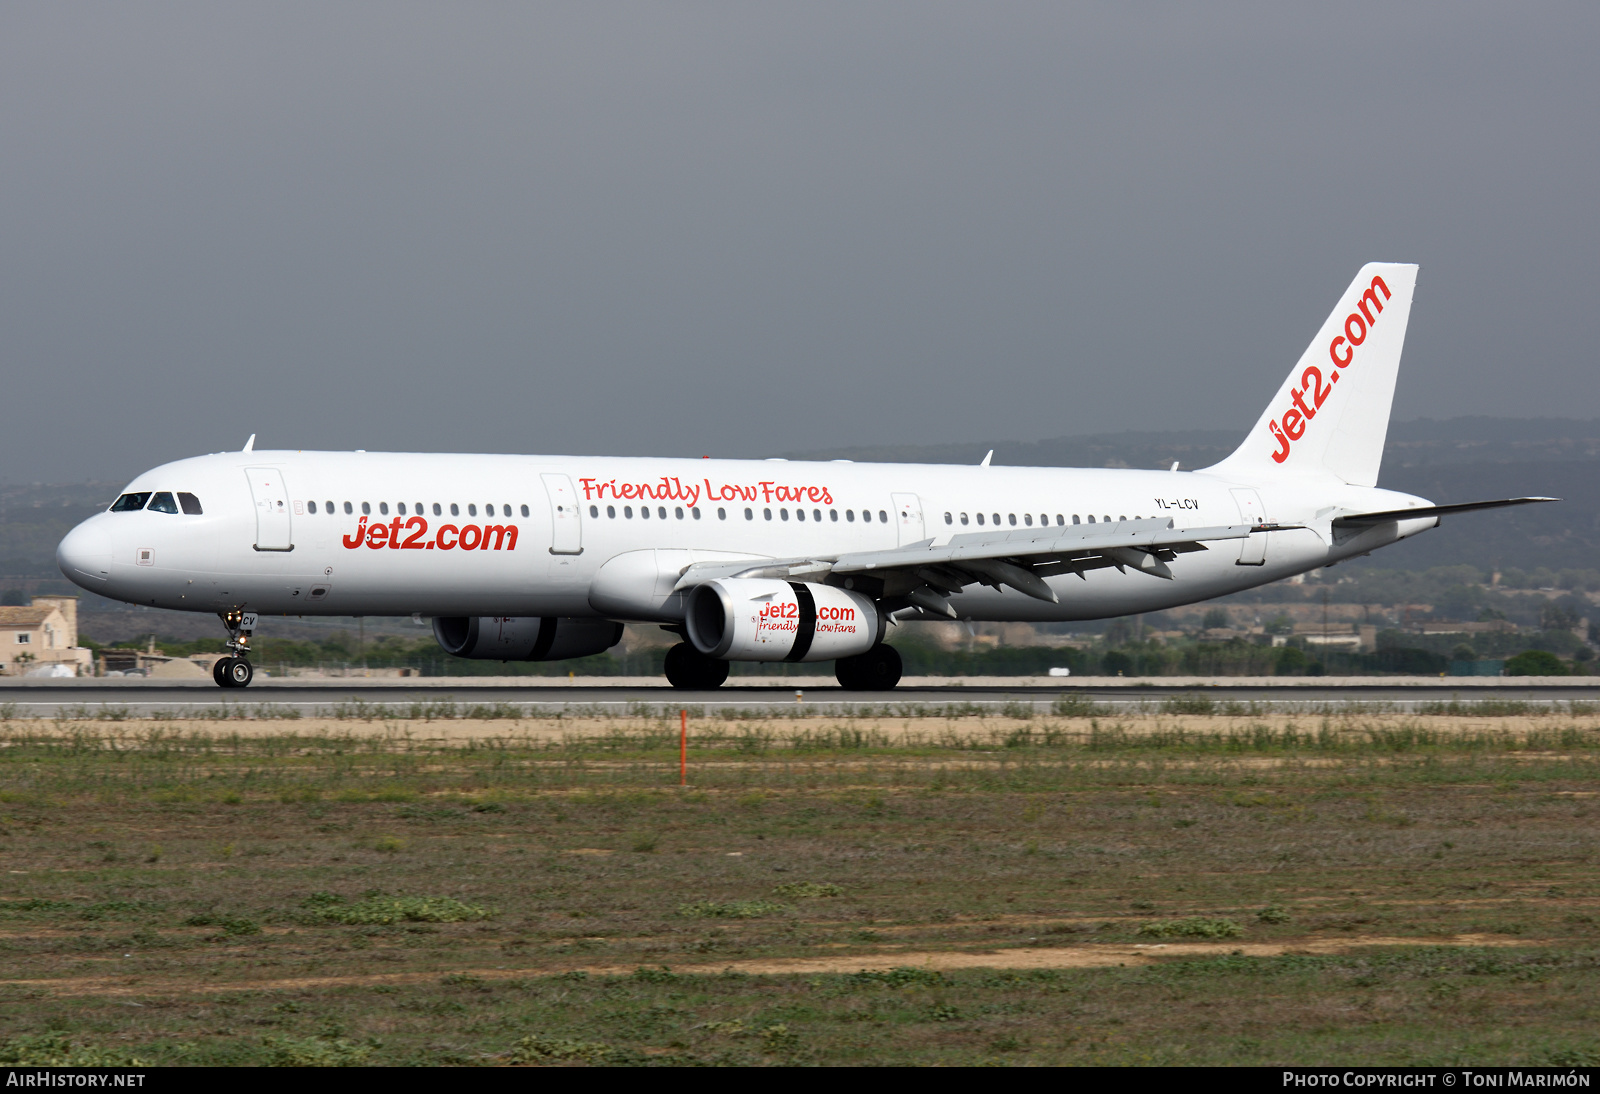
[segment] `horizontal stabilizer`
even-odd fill
[[[1336,518],[1333,522],[1335,527],[1365,527],[1397,521],[1429,517],[1439,517],[1465,512],[1563,500],[1556,498],[1535,496],[1422,507],[1347,515]]]

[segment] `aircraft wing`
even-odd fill
[[[966,533],[937,544],[932,539],[891,549],[819,557],[694,564],[686,569],[675,586],[676,591],[717,578],[760,577],[829,583],[869,589],[886,601],[890,611],[913,606],[954,618],[957,614],[944,598],[969,585],[1005,586],[1049,603],[1059,599],[1043,578],[1072,572],[1085,579],[1088,570],[1114,566],[1125,572],[1128,567],[1169,581],[1173,576],[1167,564],[1179,554],[1206,550],[1206,542],[1244,538],[1255,532],[1277,530],[1279,526],[1238,525],[1176,530],[1170,517],[1102,524]]]
[[[1429,517],[1439,517],[1458,513],[1537,503],[1561,501],[1557,498],[1533,496],[1483,501],[1345,515],[1333,519],[1334,528],[1359,528],[1401,520]]]

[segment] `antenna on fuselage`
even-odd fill
[[[991,448],[980,463],[979,467],[989,467],[994,452]]]
[[[252,433],[241,450],[243,452],[252,452],[256,438],[256,434]]]

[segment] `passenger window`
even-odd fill
[[[606,508],[608,518],[615,519],[616,515],[616,511],[614,506],[608,505]]]
[[[477,514],[477,509],[475,504],[468,503],[468,515],[475,517]]]
[[[1073,514],[1072,518],[1072,522],[1074,525],[1078,525],[1081,523],[1080,518],[1078,514]]]
[[[855,515],[853,510],[849,510],[847,509],[845,514],[846,522],[855,522]]]
[[[177,514],[178,508],[172,493],[168,492],[157,492],[153,496],[148,506],[149,511],[171,514]]]
[[[684,509],[680,506],[675,508],[674,511],[675,518],[680,520],[684,519]]]
[[[599,514],[598,507],[594,505],[590,505],[590,511],[591,517],[597,518]]]
[[[1128,519],[1125,515],[1119,515],[1118,520],[1119,522],[1124,521]]]
[[[177,496],[183,513],[187,515],[203,515],[203,510],[200,502],[195,494],[186,492],[179,492]],[[315,502],[311,511],[315,512]]]
[[[657,512],[658,518],[663,520],[667,518],[667,512],[665,507],[658,507]]]
[[[521,515],[526,518],[531,514],[528,506],[524,504],[520,508]]]
[[[691,513],[694,520],[701,520],[701,512],[698,507],[691,507]]]
[[[371,515],[371,508],[370,503],[364,501],[361,504],[361,510],[364,515]]]
[[[1016,514],[1008,514],[1009,524],[1012,526],[1016,526],[1017,522]]]
[[[803,509],[796,509],[796,519],[801,522],[804,522],[805,518],[805,514]],[[787,519],[787,509],[781,511],[783,512],[784,519]]]
[[[634,514],[631,506],[624,506],[623,511],[625,519],[632,519]]]
[[[745,520],[749,521],[753,520],[753,510],[747,507],[744,511]]]
[[[872,515],[870,510],[863,510],[862,517],[863,522],[870,523],[872,520]]]
[[[389,507],[387,502],[379,502],[379,509],[380,515],[388,515],[389,511]]]
[[[878,514],[879,521],[883,523],[887,523],[887,515],[886,511],[882,511],[880,510]]]
[[[450,503],[450,515],[454,517],[459,515],[459,507],[457,503]]]
[[[420,515],[424,514],[425,507],[423,503],[419,502],[415,503],[414,510],[415,514]]]
[[[491,517],[495,515],[495,507],[492,503],[485,506],[485,515]]]
[[[347,501],[343,504],[344,514],[349,515],[353,513],[353,507],[351,502]]]
[[[135,511],[143,509],[150,497],[150,492],[127,493],[119,497],[110,508],[110,512],[118,512]]]
[[[726,512],[725,508],[719,507],[717,511],[718,519],[721,520],[726,520]]]
[[[1112,518],[1108,515],[1104,515],[1102,522],[1105,523],[1110,523]]]
[[[1063,514],[1056,514],[1056,524],[1059,526],[1065,526],[1065,519]]]
[[[838,522],[839,517],[837,509],[830,509],[829,513],[830,517],[830,522]]]
[[[307,504],[308,514],[315,515],[318,511],[317,504],[314,500],[308,502]],[[185,495],[188,497],[192,497],[192,495]],[[185,510],[187,513],[187,508]]]
[[[992,514],[992,522],[998,527],[1001,523],[1001,517],[999,513]],[[1013,522],[1014,524],[1014,517]]]
[[[1024,521],[1025,525],[1029,526],[1033,526],[1033,518],[1031,514],[1024,514]]]
[[[1091,524],[1097,523],[1093,514],[1088,514],[1088,523]]]
[[[407,512],[406,503],[397,503],[397,514],[401,516],[405,516]]]
[[[772,517],[772,510],[769,508],[765,508],[763,511],[764,517],[767,521],[771,521]]]
[[[813,519],[816,523],[821,521],[821,513],[820,509],[813,509]]]
[[[952,525],[954,521],[953,514],[947,511],[944,515],[945,524]]]
[[[977,524],[981,526],[985,524],[985,514],[981,513],[976,514],[976,518]]]
[[[960,514],[960,521],[961,525],[965,526],[969,524],[969,518],[967,513],[964,512]]]
[[[325,510],[329,515],[333,515],[335,512],[335,506],[332,500],[325,502]]]
[[[641,506],[639,511],[641,519],[650,519],[650,508],[646,506]]]

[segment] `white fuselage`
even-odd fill
[[[1422,499],[1321,477],[1246,484],[1199,472],[806,462],[340,452],[254,451],[204,456],[166,464],[136,477],[127,492],[186,492],[198,499],[202,513],[139,511],[98,513],[68,535],[57,552],[63,573],[89,591],[120,600],[175,610],[305,615],[554,616],[673,622],[664,594],[692,561],[836,555],[1003,527],[1160,517],[1183,529],[1266,522],[1303,526],[1220,542],[1172,561],[1173,580],[1109,568],[1048,579],[1060,604],[975,584],[949,599],[963,619],[1005,621],[1085,620],[1156,610],[1213,598],[1365,553],[1437,524],[1433,517],[1384,524],[1336,543],[1330,520],[1341,512],[1386,511],[1417,504]]]

